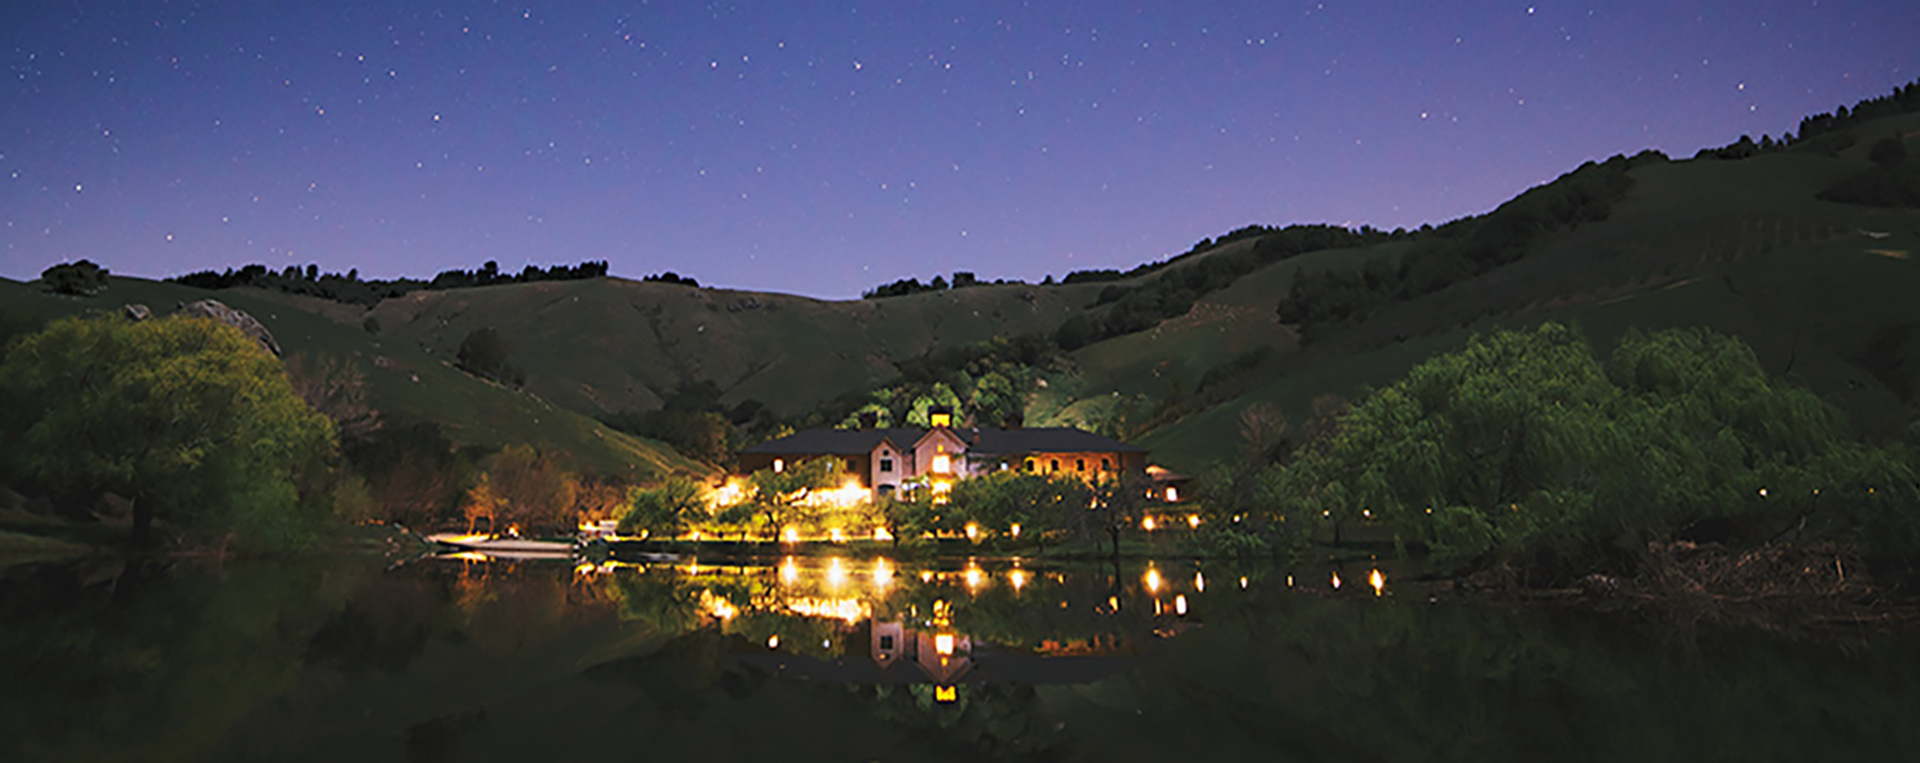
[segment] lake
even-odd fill
[[[1065,564],[1006,558],[909,561],[847,555],[589,564],[558,560],[332,558],[280,563],[106,562],[13,565],[0,574],[0,759],[419,761],[549,760],[1609,760],[1920,759],[1920,644],[1910,635],[1828,634],[1816,640],[1563,606],[1497,604],[1434,596],[1396,565],[1363,561],[1292,568],[1167,559]]]

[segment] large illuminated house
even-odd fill
[[[930,428],[876,428],[868,418],[860,429],[809,429],[748,448],[738,454],[739,469],[748,474],[765,469],[783,470],[787,465],[831,455],[845,462],[850,475],[875,498],[895,496],[918,485],[937,486],[996,471],[1014,470],[1050,474],[1072,474],[1092,480],[1147,473],[1147,450],[1075,428],[994,429],[952,426],[951,412],[936,408],[929,416]]]

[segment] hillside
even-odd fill
[[[604,474],[640,478],[674,472],[704,473],[706,468],[679,456],[668,447],[611,430],[589,418],[534,396],[477,380],[410,345],[371,336],[362,329],[359,310],[328,302],[251,289],[205,290],[140,279],[114,277],[109,288],[89,298],[48,295],[36,285],[0,280],[0,323],[18,330],[51,318],[93,310],[113,311],[128,303],[143,303],[163,315],[177,304],[210,297],[252,314],[272,332],[287,356],[332,357],[343,361],[364,377],[369,405],[389,418],[437,422],[456,443],[495,447],[516,443],[534,443],[566,453],[574,467]]]
[[[1920,212],[1832,203],[1815,197],[1828,183],[1869,168],[1867,140],[1832,156],[1790,150],[1733,161],[1706,158],[1640,166],[1630,172],[1634,185],[1606,220],[1552,233],[1521,260],[1431,294],[1392,307],[1301,349],[1292,337],[1275,340],[1252,388],[1159,429],[1142,440],[1175,467],[1192,468],[1233,457],[1241,414],[1256,402],[1276,405],[1295,423],[1306,421],[1314,398],[1330,394],[1351,398],[1368,386],[1383,385],[1432,353],[1460,346],[1473,332],[1559,321],[1579,326],[1603,352],[1629,330],[1702,325],[1740,337],[1753,347],[1767,368],[1802,382],[1847,410],[1857,429],[1873,437],[1901,436],[1912,419],[1913,373],[1920,361],[1911,329],[1920,319],[1920,263],[1911,258],[1920,245]],[[1273,306],[1286,297],[1282,284],[1299,269],[1291,262],[1267,268],[1196,306],[1189,331],[1233,331],[1230,307]],[[1127,356],[1136,364],[1170,356],[1146,351],[1120,352],[1116,343],[1141,340],[1129,337],[1077,352],[1085,368],[1113,367],[1108,354]],[[1920,131],[1920,115],[1878,119],[1854,128],[1864,135],[1902,134],[1910,146]],[[1231,353],[1216,351],[1179,360],[1188,369],[1229,360]],[[1233,299],[1258,282],[1271,285],[1261,298]],[[1355,268],[1359,256],[1394,257],[1388,247],[1377,247],[1347,260]]]
[[[34,317],[143,302],[160,307],[209,294],[259,316],[289,349],[347,358],[365,373],[374,405],[390,414],[436,420],[465,441],[489,445],[530,441],[568,450],[594,468],[633,472],[697,469],[662,446],[609,431],[589,417],[654,409],[680,389],[710,381],[728,406],[754,400],[779,417],[795,417],[898,379],[904,362],[999,337],[1058,337],[1068,350],[1027,405],[1028,424],[1102,427],[1134,436],[1168,466],[1192,471],[1236,456],[1242,415],[1257,403],[1276,407],[1300,430],[1320,398],[1351,399],[1481,331],[1557,321],[1578,325],[1603,352],[1628,331],[1704,325],[1745,339],[1771,371],[1797,379],[1843,407],[1868,437],[1903,437],[1912,418],[1920,318],[1920,210],[1822,201],[1823,188],[1870,171],[1875,141],[1896,134],[1919,156],[1920,113],[1841,122],[1787,150],[1739,144],[1675,162],[1653,154],[1588,165],[1485,214],[1419,232],[1346,231],[1322,226],[1244,230],[1153,266],[1073,284],[998,284],[848,302],[608,277],[416,291],[367,308],[243,286],[216,292],[126,278],[90,301],[50,297],[31,285],[0,282],[0,327]],[[479,381],[450,367],[464,338],[483,327],[497,330],[526,381],[522,392]]]

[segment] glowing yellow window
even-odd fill
[[[945,454],[935,454],[932,459],[931,468],[932,472],[945,474],[951,472],[951,460],[949,455]]]

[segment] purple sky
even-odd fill
[[[1391,229],[1481,212],[1586,160],[1653,146],[1677,157],[1739,137],[1793,130],[1802,116],[1881,94],[1920,75],[1920,2],[1583,3],[1193,2],[562,3],[433,5],[399,2],[57,3],[11,0],[0,7],[7,80],[0,94],[0,275],[25,280],[58,261],[88,257],[118,273],[159,276],[256,262],[419,278],[496,259],[504,269],[602,258],[627,277],[673,269],[708,284],[848,298],[880,282],[961,271],[1034,280],[1083,268],[1135,266],[1247,223],[1331,222]]]

